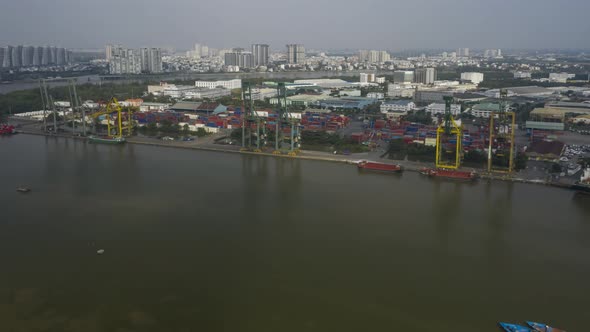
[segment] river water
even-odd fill
[[[331,71],[309,72],[305,71],[279,72],[249,72],[227,73],[199,73],[189,72],[165,73],[158,75],[121,77],[117,79],[107,76],[103,78],[98,75],[88,75],[75,77],[77,84],[94,84],[96,85],[104,83],[123,84],[131,83],[152,82],[175,80],[182,80],[186,81],[195,80],[226,80],[238,78],[245,80],[263,78],[270,81],[280,79],[294,80],[299,79],[336,78],[355,76],[359,76],[362,71],[354,70],[356,71]],[[18,81],[7,84],[0,84],[0,94],[4,94],[16,91],[32,89],[39,89],[39,82],[34,80]],[[69,82],[65,79],[59,80],[48,80],[47,83],[49,87],[67,86]],[[379,71],[375,74],[391,74],[391,71]]]
[[[587,331],[590,287],[590,199],[565,190],[541,186],[504,183],[460,183],[432,180],[408,171],[400,176],[360,173],[351,165],[131,145],[119,146],[95,145],[66,139],[19,135],[0,139],[0,262],[0,331],[442,331],[497,331],[496,321],[541,320],[572,331]],[[17,185],[28,185],[34,190],[27,195],[14,192]]]

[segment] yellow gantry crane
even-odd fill
[[[488,159],[488,172],[494,172],[511,174],[514,170],[515,138],[515,113],[506,110],[506,106],[507,90],[501,88],[500,93],[499,111],[490,113],[489,134]],[[494,164],[494,156],[501,161],[507,158],[507,164],[500,165]]]
[[[460,167],[463,155],[462,144],[463,129],[462,125],[457,124],[452,115],[451,109],[453,98],[451,97],[445,97],[445,115],[443,123],[437,128],[436,151],[436,158],[435,162],[437,168],[453,169],[457,169]],[[450,145],[449,138],[456,138],[456,143],[454,149],[454,159],[445,158],[445,155],[453,154],[453,150],[446,150],[445,145]]]
[[[119,137],[119,138],[123,137],[122,111],[122,109],[117,99],[113,97],[107,104],[106,109],[103,111],[96,112],[91,115],[93,118],[97,118],[102,115],[106,115],[107,125],[107,131],[109,136],[111,136],[111,119],[110,114],[117,112],[117,119],[113,126],[116,125],[118,130],[116,135],[113,135],[113,137]],[[131,134],[131,120],[128,124],[129,132]],[[128,116],[131,118],[131,115]],[[131,114],[131,112],[128,113]]]

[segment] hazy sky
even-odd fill
[[[482,48],[590,48],[590,0],[329,0],[91,0],[3,0],[0,16],[0,44],[50,44],[73,48],[101,48],[108,43],[122,43],[130,47],[155,46],[185,49],[198,42],[215,47],[247,47],[252,43],[269,43],[272,49],[283,49],[286,43],[303,43],[308,48],[332,49],[337,48],[363,48],[401,50],[411,48],[444,48],[453,49],[459,47]]]

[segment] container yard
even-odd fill
[[[372,142],[377,140],[381,140],[387,142],[397,139],[402,140],[406,144],[419,144],[429,146],[436,146],[437,126],[420,124],[408,122],[399,122],[391,120],[375,120],[364,126],[364,131],[351,134],[353,140],[360,143],[365,142]],[[465,151],[476,150],[484,150],[488,141],[488,127],[485,126],[479,127],[472,126],[472,128],[463,130],[462,140],[462,144]],[[457,141],[450,138],[449,143],[453,144]]]
[[[134,113],[133,118],[140,127],[145,126],[151,123],[159,123],[167,121],[173,124],[177,124],[181,125],[188,124],[191,131],[195,128],[237,129],[242,127],[243,119],[243,113],[240,108],[228,107],[226,112],[211,115],[197,114],[192,114],[184,112],[164,111],[151,111]],[[299,130],[317,130],[334,131],[347,127],[350,123],[350,118],[342,115],[311,112],[302,112],[299,126]],[[278,113],[271,109],[262,109],[256,111],[259,119],[266,124],[266,130],[275,130]],[[290,133],[290,128],[282,128],[286,133]]]

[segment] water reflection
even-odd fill
[[[449,239],[453,229],[454,225],[457,222],[460,211],[462,183],[456,182],[445,182],[444,180],[434,179],[433,202],[433,218],[436,222],[436,229],[440,242],[441,247],[448,251],[449,249]]]
[[[491,264],[498,265],[502,265],[505,260],[506,253],[504,237],[507,231],[508,227],[512,221],[512,204],[514,187],[514,183],[500,183],[488,181],[484,184],[484,209],[482,212],[486,220],[487,230],[484,234],[488,234],[483,243],[485,254],[484,256],[488,258]],[[494,193],[494,188],[500,188],[499,193]]]

